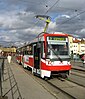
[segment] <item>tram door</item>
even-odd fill
[[[35,72],[37,73],[37,69],[40,69],[40,47],[37,47],[37,45],[34,45],[34,67],[36,70]]]

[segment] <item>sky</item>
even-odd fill
[[[51,17],[51,21],[48,27],[47,31],[48,33],[61,32],[70,34],[74,36],[75,37],[81,38],[85,38],[85,4],[85,0],[49,0],[0,0],[0,45],[7,46],[13,46],[11,45],[19,46],[23,45],[26,42],[28,42],[34,39],[39,33],[43,32],[45,26],[45,22],[44,20],[40,20],[34,16],[38,15],[46,15]]]

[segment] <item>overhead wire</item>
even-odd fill
[[[61,0],[57,0],[46,12],[43,14],[46,15],[57,3]],[[39,20],[33,25],[32,26],[32,27],[36,26],[39,22]]]
[[[85,13],[85,11],[83,11],[79,13],[68,20],[65,21],[58,25],[59,26],[64,24],[73,19],[81,14]],[[43,14],[46,15],[57,3],[61,0],[58,0]],[[38,24],[39,22],[38,20],[32,27]],[[73,10],[74,10],[74,9],[70,9]],[[66,9],[68,9],[67,7]],[[76,11],[77,10],[75,10],[75,11]]]
[[[81,11],[83,12],[77,13],[78,14],[65,21],[58,25],[59,26],[64,24],[73,19],[81,14],[85,13],[85,11]],[[57,3],[61,0],[57,0],[48,10],[44,13],[46,15]],[[39,21],[34,24],[36,25]],[[75,9],[71,9],[69,10],[73,10]],[[69,8],[64,8],[67,9]],[[77,11],[76,9],[75,11]]]
[[[81,14],[85,13],[85,11],[83,11],[79,13],[68,20],[65,21],[58,25],[59,26],[64,24],[73,19]],[[45,15],[49,12],[50,12],[52,8],[54,8],[56,4],[59,4],[57,3],[61,0],[57,0],[48,10],[44,13]],[[38,21],[33,25],[32,26],[32,27],[38,24],[40,22]]]
[[[68,20],[65,21],[58,25],[59,26],[66,23],[71,20],[78,16],[79,15],[83,13],[85,13],[85,11],[81,12],[74,16]],[[61,0],[58,0],[43,14],[46,15],[57,3]],[[33,26],[37,25],[39,22],[38,20]],[[69,10],[73,10],[75,9],[71,9]],[[67,9],[69,8],[64,8]],[[31,3],[31,2],[30,1],[30,3]],[[60,6],[60,8],[61,8],[61,7]]]
[[[44,13],[46,14],[57,4],[59,4],[57,3],[61,0],[57,0],[46,12]]]
[[[85,11],[81,11],[83,12],[78,13],[74,16],[67,20],[59,24],[58,26],[62,25],[66,23],[75,18],[84,13],[85,13]]]

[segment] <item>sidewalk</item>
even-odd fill
[[[45,87],[43,87],[29,75],[22,69],[24,68],[22,68],[17,64],[12,62],[9,64],[6,59],[5,61],[5,67],[6,69],[9,65],[10,66],[16,80],[20,93],[22,97],[22,98],[23,99],[57,99],[55,97],[51,95],[48,91],[43,88]],[[3,83],[4,88],[5,88],[4,92],[6,92],[10,86],[9,81],[5,81],[7,82]],[[8,98],[8,99],[12,99],[10,95],[12,94],[10,93],[11,94],[7,94]],[[21,98],[13,98],[16,99],[21,99]],[[6,78],[6,74],[4,78],[5,80]],[[6,73],[6,70],[5,71]]]

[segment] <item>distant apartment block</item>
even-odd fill
[[[75,38],[73,36],[69,35],[69,43],[70,55],[71,53],[76,54],[85,54],[85,38],[81,39]]]
[[[3,55],[7,56],[9,52],[10,53],[13,55],[16,53],[16,47],[9,47],[11,48],[7,47],[0,47],[0,52],[1,50],[0,54],[3,53]]]

